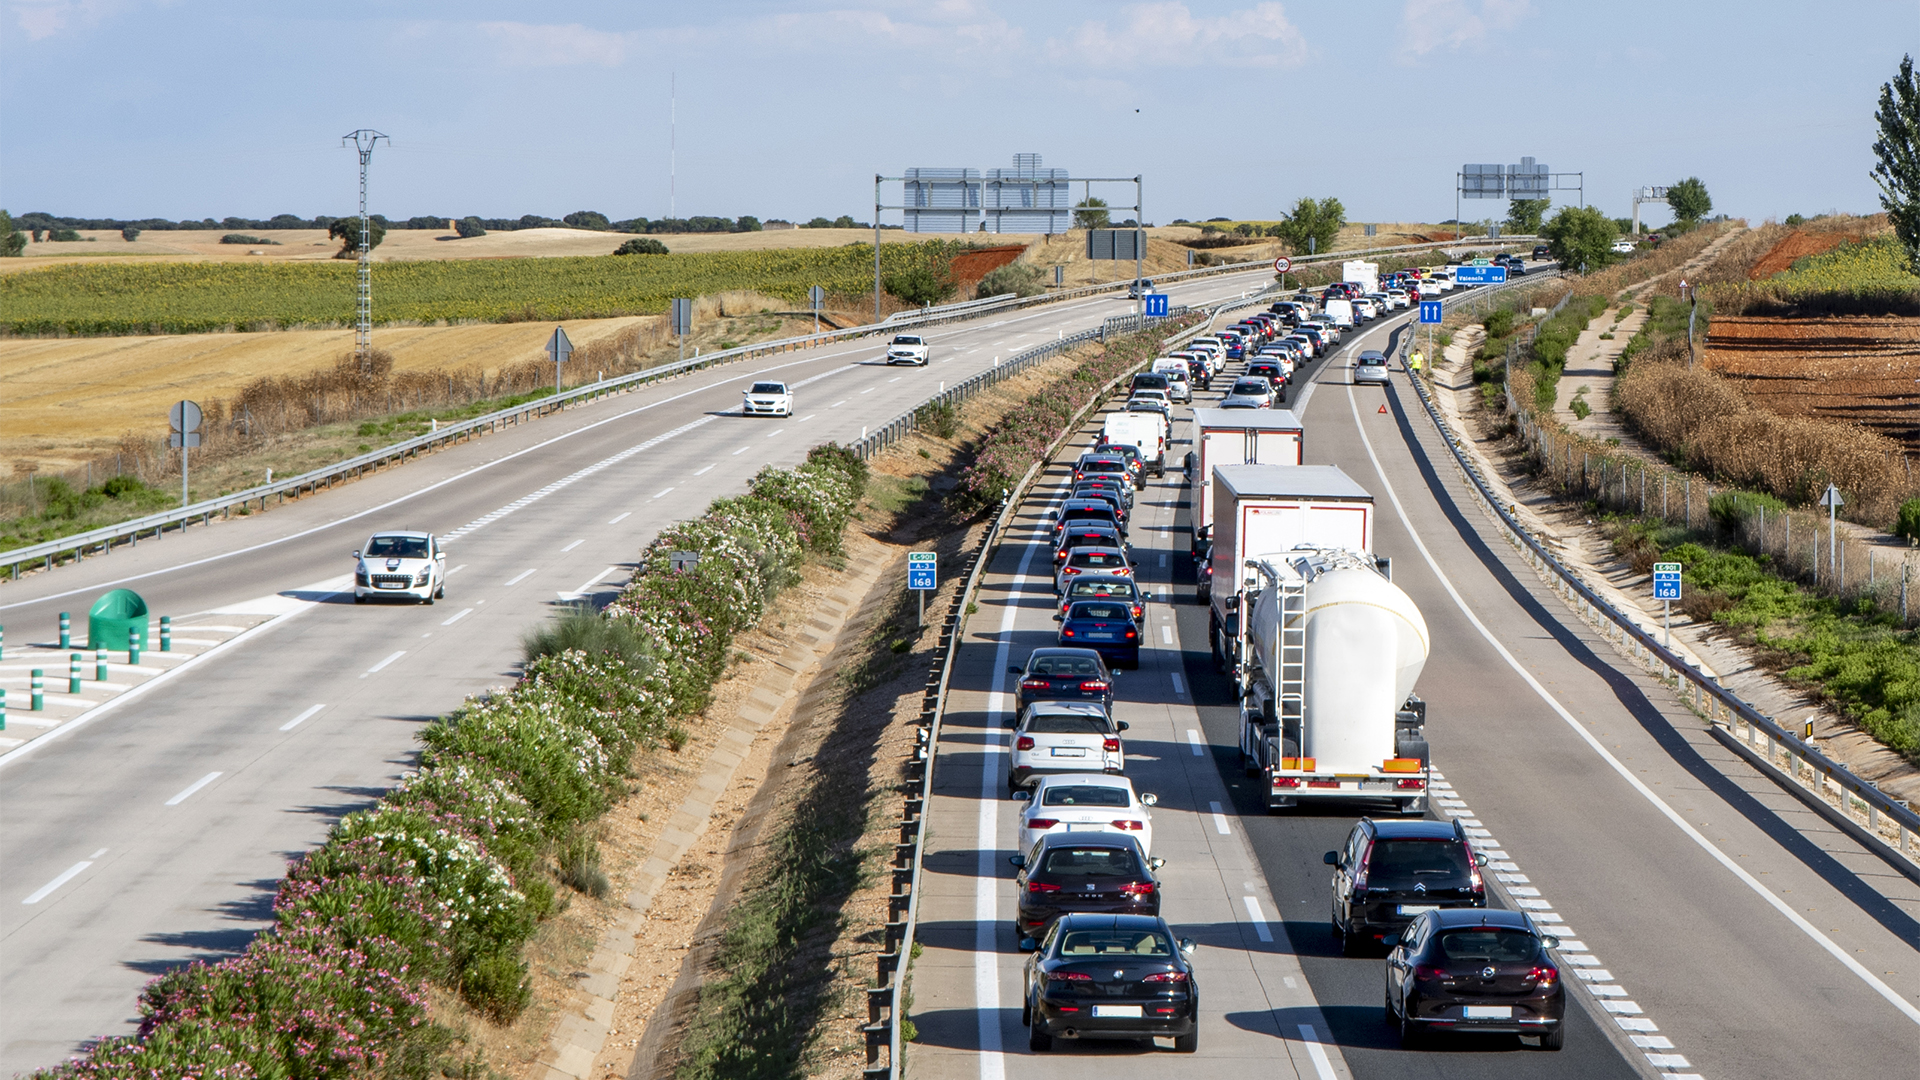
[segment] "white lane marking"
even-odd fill
[[[1170,679],[1172,683],[1174,694],[1178,696],[1185,696],[1186,692],[1184,686],[1181,676],[1176,672],[1169,672]]]
[[[504,583],[504,586],[510,587],[522,581],[535,572],[537,568],[527,570]]]
[[[1908,1002],[1901,995],[1877,977],[1705,837],[1604,747],[1517,659],[1477,616],[1436,560],[1413,525],[1385,472],[1362,423],[1355,396],[1350,385],[1347,392],[1354,423],[1384,491],[1393,505],[1400,523],[1454,603],[1485,641],[1549,708],[1619,776],[1702,850],[1910,1020],[1920,1025],[1920,1008]]]
[[[324,704],[315,704],[302,712],[278,728],[282,732],[290,730],[316,714],[324,708]]]
[[[397,650],[363,673],[362,677],[379,672],[406,654],[406,650]]]
[[[878,385],[872,386],[859,392],[861,395],[872,392],[878,389]]]
[[[1163,643],[1169,645],[1173,644],[1173,637],[1170,625],[1162,625],[1161,628]]]
[[[805,422],[809,421],[817,416],[817,412],[816,414],[809,414],[808,416],[800,418],[797,422]]]
[[[1337,1080],[1330,1060],[1312,1025],[1299,1025],[1298,1030],[1314,1064],[1319,1080]]]
[[[36,904],[93,865],[93,860],[98,858],[106,849],[102,849],[91,858],[78,862],[38,890],[23,899],[22,903],[28,905]]]
[[[1231,831],[1221,803],[1217,801],[1209,801],[1210,811],[1217,834],[1229,836]]]
[[[1163,568],[1167,567],[1169,564],[1169,556],[1165,553],[1161,553],[1159,557],[1159,566]]]
[[[696,477],[704,474],[714,468],[716,465],[711,463],[698,470],[692,475]]]
[[[464,609],[443,621],[442,626],[448,626],[452,625],[472,612],[475,608],[469,607]]]
[[[214,771],[207,774],[168,800],[164,805],[171,806],[179,805],[223,774],[221,771]]]
[[[841,401],[837,401],[832,405],[828,408],[837,408],[846,403],[846,399],[842,399]]]
[[[450,577],[458,573],[467,568],[467,564],[461,564],[446,572],[446,576]]]
[[[581,538],[562,548],[560,553],[567,553],[584,543],[584,538]]]
[[[735,450],[731,456],[736,456],[746,451],[750,446],[743,445],[738,449]]]
[[[631,510],[620,514],[608,521],[609,525],[617,524],[632,514]],[[710,469],[712,466],[708,466]]]
[[[658,499],[671,492],[675,488],[672,486],[661,490],[652,497],[654,499]]]
[[[781,428],[769,433],[766,437],[771,438],[778,436],[784,432],[784,428]]]
[[[573,591],[558,594],[560,599],[565,600],[579,597],[588,593],[593,586],[603,581],[617,570],[618,566],[608,566]]]
[[[891,383],[900,381],[902,377],[894,377],[890,379],[887,382]]]
[[[1243,898],[1243,904],[1258,937],[1263,942],[1273,942],[1273,937],[1262,912],[1257,898],[1246,894]]]
[[[1205,756],[1205,743],[1197,729],[1188,729],[1186,734],[1193,756],[1200,757]]]

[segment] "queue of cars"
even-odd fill
[[[1193,941],[1178,937],[1162,915],[1164,858],[1153,855],[1152,811],[1158,800],[1127,777],[1126,722],[1113,718],[1118,668],[1138,667],[1149,594],[1138,581],[1128,530],[1134,492],[1147,481],[1135,446],[1101,442],[1075,461],[1068,496],[1052,513],[1058,638],[1010,670],[1019,676],[1006,784],[1021,806],[1015,869],[1014,935],[1029,956],[1022,977],[1021,1019],[1034,1052],[1050,1051],[1058,1040],[1170,1038],[1177,1053],[1198,1050],[1199,1000]],[[1542,1050],[1562,1048],[1566,989],[1551,951],[1559,942],[1527,914],[1488,908],[1483,856],[1458,822],[1366,818],[1355,823],[1340,851],[1328,852],[1330,923],[1346,956],[1384,953],[1383,1017],[1409,1047],[1442,1032],[1510,1033],[1536,1037]],[[1191,343],[1129,386],[1126,409],[1170,416],[1171,405],[1231,374],[1221,407],[1274,408],[1309,364],[1337,346],[1346,329],[1324,314],[1325,299],[1301,296]],[[1410,305],[1421,290],[1443,288],[1428,274],[1340,295],[1359,323]],[[1386,381],[1386,356],[1369,349],[1355,358],[1354,382]],[[1196,565],[1210,568],[1206,537],[1195,536]],[[1189,384],[1187,395],[1168,392],[1177,380]]]

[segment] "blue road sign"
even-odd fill
[[[1682,563],[1655,563],[1653,577],[1655,600],[1678,600],[1682,598]]]
[[[1501,284],[1507,280],[1507,271],[1505,266],[1483,265],[1461,265],[1454,268],[1452,276],[1457,285]]]
[[[1147,294],[1144,298],[1144,314],[1148,316],[1165,317],[1169,312],[1169,296],[1165,294]]]
[[[1440,324],[1443,320],[1443,303],[1439,301],[1428,301],[1422,300],[1419,307],[1419,322],[1423,324]]]
[[[937,589],[937,555],[933,552],[910,552],[908,556],[908,589],[918,591],[930,591]]]

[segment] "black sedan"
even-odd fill
[[[1195,945],[1190,939],[1176,940],[1164,919],[1146,916],[1077,914],[1061,917],[1039,942],[1026,965],[1022,1023],[1030,1027],[1030,1048],[1038,1053],[1052,1049],[1054,1038],[1136,1039],[1170,1037],[1177,1052],[1195,1053],[1198,1043],[1198,1000],[1196,976],[1190,961]]]
[[[1127,601],[1134,619],[1138,622],[1144,619],[1144,606],[1149,597],[1133,578],[1114,575],[1082,575],[1074,578],[1063,594],[1060,611],[1055,617],[1056,621],[1063,620],[1072,603],[1088,599],[1120,598]]]
[[[1098,652],[1087,648],[1047,647],[1033,650],[1024,668],[1017,666],[1008,667],[1009,672],[1020,676],[1016,710],[1023,710],[1035,700],[1096,700],[1110,709],[1113,698],[1113,676]]]
[[[1560,944],[1523,913],[1496,909],[1440,909],[1421,914],[1398,938],[1386,965],[1385,1009],[1388,1022],[1399,1026],[1402,1045],[1413,1045],[1430,1032],[1461,1031],[1538,1036],[1541,1050],[1560,1050],[1564,1043],[1565,987],[1558,967],[1548,952]]]
[[[1161,901],[1159,882],[1154,872],[1165,860],[1146,857],[1135,837],[1121,832],[1057,831],[1042,834],[1025,855],[1012,855],[1009,860],[1019,871],[1016,878],[1017,904],[1015,934],[1025,948],[1057,917],[1078,912],[1159,916]]]
[[[1052,531],[1056,540],[1069,526],[1079,523],[1104,522],[1124,536],[1126,531],[1123,521],[1107,501],[1097,500],[1067,500],[1058,510],[1048,512],[1054,524]]]
[[[1058,640],[1061,645],[1090,647],[1118,666],[1138,668],[1140,652],[1140,629],[1127,600],[1081,600],[1069,606],[1058,630]]]

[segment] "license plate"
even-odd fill
[[[1510,1019],[1512,1015],[1512,1006],[1464,1006],[1462,1015],[1467,1019]]]
[[[1078,747],[1055,747],[1051,749],[1052,756],[1059,757],[1082,758],[1086,756],[1086,749]]]
[[[1107,826],[1103,823],[1069,823],[1069,831],[1104,831]]]
[[[405,585],[394,583],[381,583],[375,587],[382,589],[391,589],[396,590],[405,588]]]
[[[1399,904],[1396,910],[1399,915],[1417,915],[1439,909],[1439,905]]]
[[[1141,1018],[1143,1014],[1143,1007],[1138,1005],[1093,1005],[1092,1010],[1092,1015],[1097,1018]]]
[[[1106,640],[1108,641],[1115,640],[1115,635],[1112,633],[1089,632],[1086,636],[1088,640]]]

